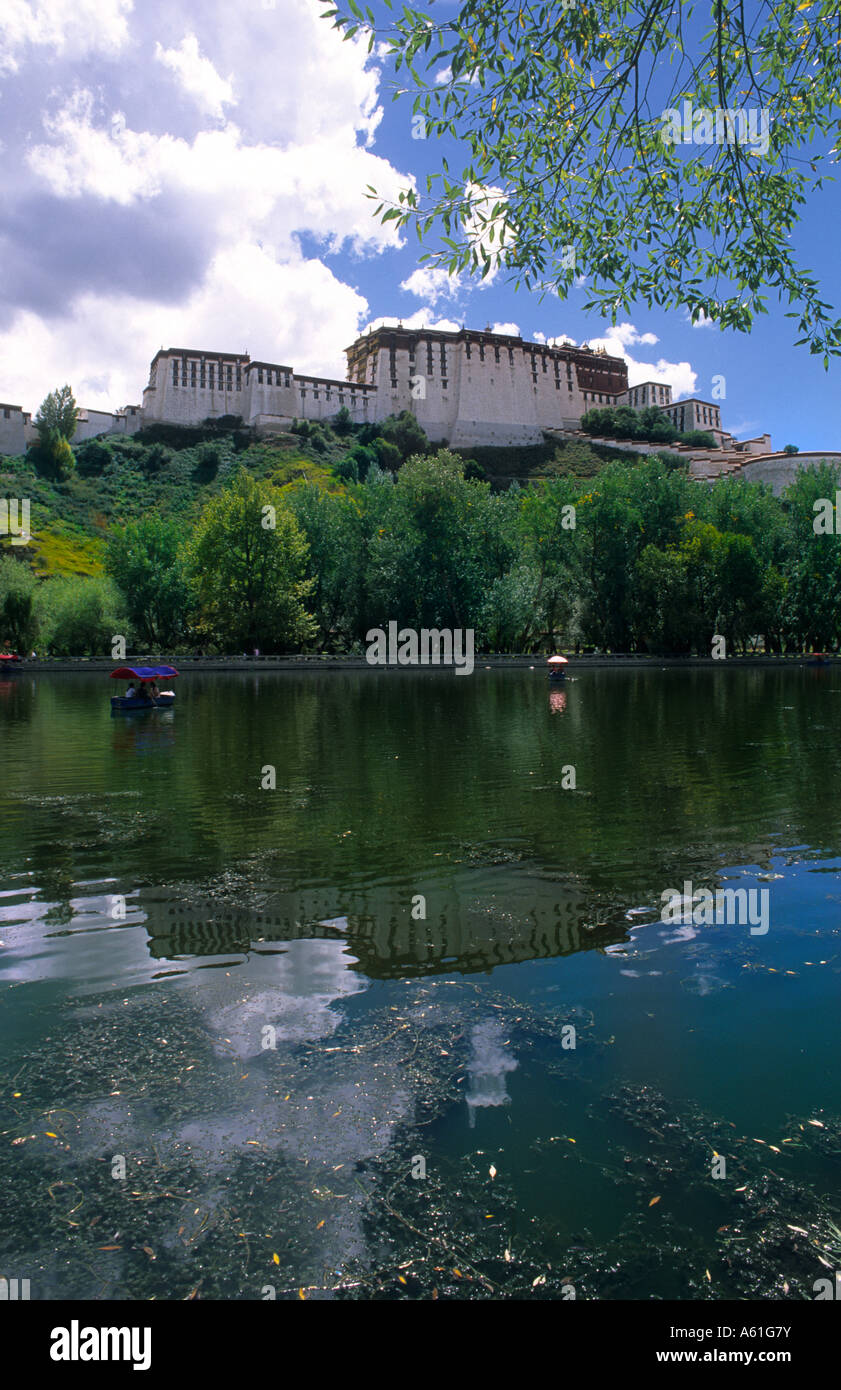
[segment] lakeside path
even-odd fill
[[[299,654],[252,657],[169,657],[164,654],[130,655],[118,663],[115,659],[21,660],[9,674],[98,674],[110,672],[116,664],[125,665],[174,664],[183,675],[189,671],[227,672],[306,671],[364,670],[386,672],[390,670],[443,671],[446,667],[437,665],[397,666],[369,664],[363,655],[311,655]],[[664,669],[669,668],[745,668],[770,667],[787,668],[810,665],[815,659],[808,655],[777,656],[760,654],[725,658],[607,654],[576,655],[567,652],[569,674],[604,668]],[[476,653],[474,669],[546,669],[546,655],[486,655]],[[838,658],[832,657],[829,664],[836,665]]]

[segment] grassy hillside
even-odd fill
[[[111,526],[157,510],[191,523],[207,498],[222,488],[234,467],[244,466],[257,477],[285,489],[304,479],[334,491],[343,487],[330,466],[347,451],[347,443],[324,431],[311,441],[291,433],[258,443],[244,431],[220,435],[212,431],[156,428],[130,438],[101,438],[75,447],[76,471],[63,481],[52,480],[37,469],[33,450],[27,456],[0,459],[0,489],[4,496],[30,499],[32,540],[25,553],[36,572],[44,576],[56,574],[94,575],[102,572],[102,552]]]
[[[505,447],[476,447],[456,451],[466,460],[474,461],[495,488],[506,488],[513,482],[524,483],[560,476],[595,477],[607,463],[614,460],[633,465],[639,462],[643,455],[622,449],[620,445],[609,446],[577,440],[562,442],[549,440],[541,445]],[[660,456],[666,460],[667,456],[659,449]]]

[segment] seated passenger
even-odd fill
[[[128,699],[132,699],[136,697],[136,691],[135,687],[134,682],[131,682],[125,694],[124,698]]]

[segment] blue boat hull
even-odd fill
[[[116,696],[111,698],[111,706],[112,712],[124,712],[146,710],[171,707],[174,703],[175,698],[174,694],[162,694],[155,700],[144,700],[136,698],[129,698]]]

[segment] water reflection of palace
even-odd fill
[[[192,901],[142,892],[138,906],[145,914],[151,956],[156,959],[272,953],[272,946],[300,939],[344,940],[358,963],[352,967],[374,978],[397,978],[454,972],[471,973],[493,970],[494,966],[565,955],[629,940],[627,924],[621,914],[604,912],[579,892],[562,891],[552,883],[540,881],[541,896],[525,892],[521,912],[512,911],[509,898],[504,912],[494,900],[460,902],[455,894],[448,897],[441,912],[430,909],[427,921],[413,920],[408,909],[396,912],[393,899],[370,910],[332,917],[329,903],[317,904],[314,895],[277,895],[260,910],[208,898]]]

